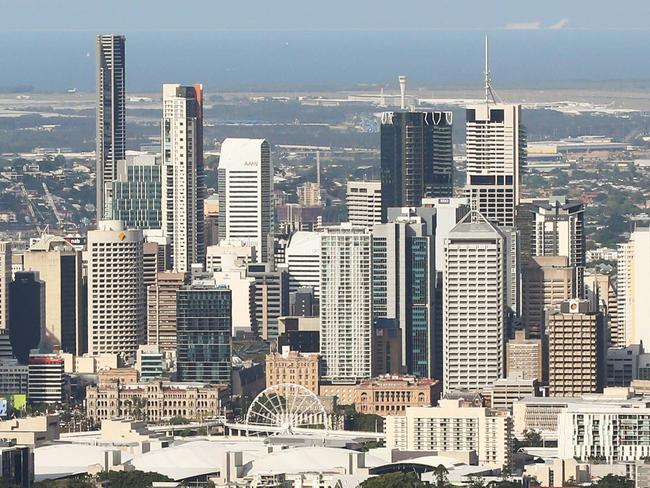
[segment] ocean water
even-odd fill
[[[347,87],[372,83],[389,83],[395,87],[398,74],[405,74],[412,83],[431,86],[452,85],[481,86],[483,63],[483,33],[476,31],[245,31],[189,32],[174,31],[170,32],[127,32],[127,85],[129,91],[157,91],[163,82],[203,83],[209,88],[229,90],[264,88],[294,88]],[[541,30],[537,31],[499,31],[490,33],[492,77],[496,86],[535,84],[571,81],[650,80],[650,63],[646,63],[650,31],[619,31]],[[74,87],[80,90],[94,90],[95,47],[94,32],[0,32],[0,87],[30,85],[39,90],[61,90]]]

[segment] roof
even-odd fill
[[[222,439],[217,441],[203,440],[194,441],[148,452],[133,458],[130,463],[138,470],[157,472],[178,481],[197,476],[223,472],[226,452],[242,451],[244,464],[257,457],[267,453],[267,448],[262,440],[231,441]]]
[[[311,473],[315,472],[322,473],[344,472],[349,464],[350,455],[357,452],[342,448],[316,447],[307,446],[285,449],[271,453],[252,462],[247,475],[260,474],[275,474],[284,473],[288,474]],[[366,453],[366,467],[372,467],[385,464],[384,460]]]
[[[86,473],[89,466],[96,464],[100,464],[104,467],[105,459],[105,452],[117,450],[118,448],[105,446],[105,447],[85,445],[83,444],[71,444],[60,443],[41,447],[37,447],[34,451],[34,461],[35,481],[41,481],[47,479],[58,479],[67,477],[78,474]],[[133,457],[129,454],[122,453],[122,463]]]
[[[286,249],[286,256],[295,255],[306,255],[313,256],[315,260],[320,255],[321,249],[321,238],[322,234],[318,232],[298,231],[293,234]]]

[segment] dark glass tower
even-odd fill
[[[96,201],[97,220],[111,219],[112,205],[112,184],[116,177],[117,169],[117,162],[125,159],[126,141],[125,80],[125,37],[117,35],[97,35],[96,62],[97,66],[96,87]]]
[[[423,197],[451,197],[453,193],[452,175],[453,171],[452,112],[387,112],[382,115],[381,135],[382,222],[386,222],[387,209],[393,207],[419,207]]]
[[[229,385],[231,381],[231,343],[232,301],[230,288],[223,286],[216,286],[212,280],[196,282],[177,291],[177,377],[179,381],[190,381]]]
[[[28,364],[30,350],[39,348],[44,329],[45,315],[45,290],[44,283],[39,280],[38,272],[15,272],[15,279],[10,285],[9,315],[10,319],[10,339],[14,355],[21,364]]]
[[[117,177],[113,184],[113,195],[112,206],[114,219],[123,221],[127,228],[146,229],[160,229],[162,224],[162,209],[161,166],[154,156],[147,156],[136,159],[119,162],[118,167]]]

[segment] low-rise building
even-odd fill
[[[354,403],[356,412],[383,416],[404,414],[407,407],[431,406],[437,404],[440,394],[440,385],[438,381],[433,379],[420,379],[410,376],[385,375],[363,382],[356,386],[354,394]]]
[[[639,361],[640,356],[643,355],[643,346],[639,344],[635,344],[624,347],[608,348],[606,359],[606,385],[609,387],[628,387],[638,377]]]
[[[227,385],[212,385],[201,383],[170,383],[159,381],[151,381],[144,383],[108,383],[87,387],[86,392],[87,416],[97,421],[119,417],[126,417],[153,422],[157,422],[167,418],[179,416],[191,419],[199,419],[215,416],[219,414],[228,391]]]
[[[15,394],[27,394],[28,388],[28,366],[22,365],[19,364],[16,359],[0,359],[0,395]]]
[[[28,446],[18,445],[12,440],[0,439],[0,482],[5,486],[31,487],[34,479],[34,467],[32,450]]]
[[[58,415],[42,415],[33,417],[15,418],[3,421],[0,421],[0,439],[4,439],[15,440],[16,444],[37,447],[46,443],[59,439],[60,428]]]
[[[512,418],[509,413],[480,407],[464,407],[459,400],[441,400],[438,407],[407,407],[403,416],[387,416],[385,426],[387,448],[411,451],[474,451],[478,454],[479,464],[496,467],[510,466],[510,457],[513,439],[513,429]]]

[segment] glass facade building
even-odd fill
[[[177,380],[231,385],[231,359],[232,301],[231,290],[224,285],[216,286],[212,280],[202,280],[177,291]]]
[[[147,229],[161,229],[162,222],[161,203],[162,199],[161,178],[161,167],[152,156],[152,159],[123,161],[118,163],[118,178],[113,184],[113,197],[112,204],[114,220],[119,220],[125,223],[126,228]]]

